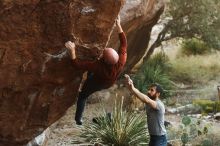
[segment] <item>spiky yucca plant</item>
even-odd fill
[[[210,47],[209,49],[206,43],[201,40],[194,38],[190,39],[188,39],[183,41],[181,48],[181,53],[188,56],[191,55],[202,55],[207,53],[211,51]]]
[[[97,119],[97,123],[87,123],[84,127],[82,131],[81,137],[85,139],[88,142],[93,142],[91,143],[97,142],[108,145],[121,146],[130,146],[147,145],[149,140],[149,136],[146,127],[146,118],[145,114],[139,114],[132,112],[123,111],[122,107],[123,103],[123,99],[121,102],[115,102],[115,107],[114,105],[113,110],[111,118],[107,116],[104,115],[108,114],[103,110],[103,117]]]
[[[169,76],[166,73],[170,68],[169,64],[167,63],[168,59],[166,55],[163,53],[159,53],[151,57],[148,61],[143,63],[143,64],[139,70],[133,77],[134,82],[136,87],[142,92],[146,92],[146,89],[148,89],[149,85],[153,84],[151,83],[156,83],[160,84],[163,88],[165,88],[165,91],[163,95],[161,96],[166,97],[170,95],[170,93],[166,91],[166,90],[170,90],[172,87],[171,81]]]

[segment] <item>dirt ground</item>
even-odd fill
[[[89,145],[85,143],[81,144],[74,144],[71,142],[75,141],[79,141],[80,139],[79,135],[81,130],[80,128],[81,127],[76,125],[74,119],[75,109],[75,105],[68,109],[65,115],[66,116],[64,116],[50,127],[50,135],[49,139],[47,143],[47,146],[85,146]],[[93,116],[93,112],[96,112],[97,110],[97,106],[99,106],[99,104],[90,104],[86,107],[84,115],[84,121],[87,120],[92,120]]]
[[[118,86],[114,86],[108,90],[101,91],[94,94],[89,98],[89,101],[86,107],[84,115],[84,121],[91,121],[93,117],[95,117],[99,114],[100,114],[103,109],[104,106],[106,111],[110,112],[115,100],[116,99],[120,99],[120,97],[124,96],[124,106],[132,107],[132,109],[136,109],[137,107],[141,108],[142,107],[143,109],[143,104],[138,100],[133,97],[131,97],[130,93],[123,87]],[[74,144],[76,141],[80,141],[80,139],[79,135],[81,131],[80,127],[76,125],[74,120],[75,110],[75,105],[73,105],[73,106],[69,108],[64,116],[51,126],[49,132],[50,130],[49,138],[46,145],[44,146],[86,146],[90,145],[88,143]],[[211,123],[213,126],[211,135],[208,136],[215,140],[215,142],[218,141],[217,145],[215,144],[214,146],[220,146],[220,133],[219,131],[220,127],[220,123],[219,121],[215,121]],[[165,116],[165,120],[170,121],[173,126],[177,126],[181,124],[181,115],[177,114],[166,114]],[[172,142],[173,146],[180,146],[182,145],[178,142]],[[187,146],[192,146],[196,145],[197,141],[201,141],[203,139],[194,140],[194,144],[189,145]],[[100,99],[103,99],[101,100],[102,106],[100,103]],[[188,100],[189,97],[185,99],[183,100]]]
[[[47,143],[47,146],[86,146],[90,145],[86,143],[76,144],[72,144],[76,141],[79,141],[80,139],[79,135],[81,130],[75,123],[74,118],[75,109],[75,105],[71,107],[70,107],[64,116],[50,127],[50,134],[49,139]],[[97,112],[97,107],[99,107],[101,105],[97,103],[95,104],[88,104],[85,111],[85,116],[84,120],[89,120],[91,121],[95,114],[96,116]],[[179,115],[165,115],[165,119],[168,121],[170,121],[172,125],[179,125],[181,122],[181,116]],[[213,129],[215,129],[214,133],[215,137],[220,137],[220,131],[219,133],[220,123],[213,122]],[[177,142],[173,142],[174,146],[181,146],[181,144]]]
[[[90,145],[85,143],[77,144],[73,144],[72,142],[81,140],[80,139],[79,135],[80,133],[80,127],[76,126],[76,125],[73,119],[75,110],[75,106],[72,106],[67,112],[65,116],[63,116],[60,120],[53,124],[50,128],[50,135],[49,139],[47,143],[47,146],[85,146]],[[84,120],[92,120],[93,117],[92,111],[97,111],[97,106],[99,106],[99,104],[91,104],[89,105],[88,105],[86,110],[85,112],[85,116]],[[173,126],[174,125],[179,125],[181,122],[181,116],[179,115],[166,115],[166,120],[171,122]],[[219,127],[220,129],[220,123],[213,123],[213,129],[216,129],[214,133],[215,136],[218,137],[220,136]],[[181,144],[177,142],[174,142],[172,143],[176,145],[174,146],[180,146]]]

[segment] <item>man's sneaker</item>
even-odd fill
[[[78,125],[82,125],[82,121],[81,120],[77,121],[79,120],[76,120],[76,124]]]
[[[82,125],[75,125],[75,128],[79,130],[83,129],[85,127]]]

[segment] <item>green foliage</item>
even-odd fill
[[[167,129],[168,135],[168,139],[172,141],[172,140],[179,139],[181,140],[183,146],[191,142],[196,138],[202,137],[208,134],[211,130],[211,124],[201,124],[201,121],[196,119],[193,119],[187,116],[184,116],[182,119],[182,124],[179,125],[178,128],[174,127],[170,127]]]
[[[194,100],[193,103],[193,104],[197,105],[201,107],[203,113],[218,112],[220,112],[220,102],[218,101],[214,101],[202,99],[196,99],[198,100]]]
[[[161,23],[164,27],[159,33],[156,39],[149,48],[145,57],[144,56],[144,60],[147,60],[153,53],[156,48],[162,45],[162,42],[170,40],[176,38],[182,38],[187,39],[196,38],[203,41],[211,49],[220,50],[220,1],[218,0],[171,0],[167,2],[167,7],[163,16],[162,15]]]
[[[207,140],[202,141],[202,146],[212,146],[213,145],[211,140],[205,139]]]
[[[143,64],[149,65],[147,66],[155,67],[155,68],[159,66],[161,69],[161,70],[165,70],[164,71],[169,69],[169,65],[168,63],[169,59],[167,55],[166,57],[166,54],[161,52],[159,53],[158,53],[153,56],[152,57],[152,58]],[[144,69],[143,67],[142,69]]]
[[[147,88],[153,83],[157,83],[167,90],[171,89],[172,87],[172,85],[168,75],[165,73],[169,68],[167,55],[166,57],[165,54],[161,53],[159,53],[155,55],[146,62],[145,61],[139,70],[135,75],[133,78],[135,86],[142,92],[146,92]],[[165,97],[169,95],[169,92],[164,92],[163,97],[165,96]]]
[[[174,38],[175,37],[191,38],[196,37],[194,38],[199,38],[205,42],[211,47],[216,49],[220,49],[220,16],[220,1],[216,0],[183,0],[185,1],[179,0],[170,0],[170,2],[168,6],[168,9],[167,16],[171,18],[169,22],[167,23],[168,27],[168,32],[170,33],[170,37]]]
[[[190,117],[186,116],[182,118],[182,123],[186,126],[190,124],[191,122],[191,121]]]
[[[189,140],[189,137],[187,133],[183,133],[181,137],[181,140],[184,146]]]
[[[181,140],[184,146],[189,140],[189,137],[188,133],[183,133],[181,137]],[[186,126],[184,127],[188,126],[191,122],[191,121],[190,117],[186,116],[185,115],[182,119],[182,123]],[[190,125],[189,127],[191,128]]]
[[[215,59],[220,57],[220,53],[218,52],[210,54],[193,56],[183,56],[174,60],[172,60],[169,62],[171,67],[170,66],[171,70],[169,71],[169,75],[171,79],[171,80],[185,83],[189,83],[195,85],[197,82],[197,84],[206,83],[211,80],[215,80],[219,78],[220,66],[220,61],[217,59]]]
[[[103,112],[103,118],[99,118],[98,120],[98,124],[96,123],[88,123],[84,128],[81,137],[85,139],[88,142],[99,142],[103,144],[118,146],[122,146],[147,145],[149,138],[146,127],[146,118],[144,114],[138,114],[134,112],[131,112],[123,111],[122,107],[123,103],[123,102],[120,103],[115,103],[111,120],[110,118],[105,116],[106,114],[107,113]]]
[[[184,41],[183,41],[181,49],[182,54],[187,55],[201,55],[206,53],[210,51],[206,44],[202,41],[198,39],[194,38],[190,39],[188,39]]]

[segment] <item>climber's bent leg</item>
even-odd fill
[[[90,80],[86,80],[79,95],[77,102],[77,104],[75,116],[75,120],[77,125],[82,125],[82,118],[83,114],[87,99],[91,94],[97,91],[99,91],[103,89],[104,89],[104,88],[96,83],[94,83]]]

